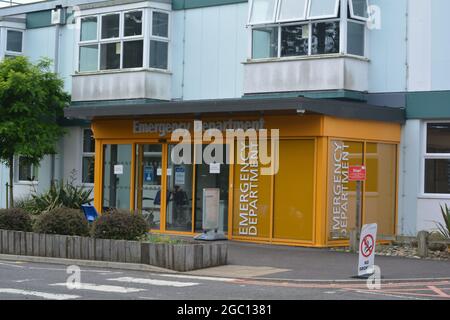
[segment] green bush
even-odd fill
[[[23,231],[28,232],[32,230],[32,225],[31,218],[28,212],[20,208],[12,208],[10,209],[0,209],[0,229],[8,230]]]
[[[92,233],[95,238],[110,239],[133,240],[137,240],[149,231],[149,225],[141,214],[135,214],[128,211],[115,209],[102,215],[94,222],[93,226]]]
[[[89,235],[89,225],[83,213],[80,210],[71,208],[59,207],[43,213],[37,218],[34,227],[34,231],[39,233],[52,234],[68,235],[85,236]]]
[[[39,194],[35,193],[31,195],[31,198],[25,199],[19,199],[15,206],[20,207],[32,214],[35,215],[61,207],[76,209],[81,209],[81,205],[89,203],[93,200],[91,196],[92,192],[92,189],[85,189],[84,187],[75,185],[73,178],[70,182],[56,182],[46,192]]]

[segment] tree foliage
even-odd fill
[[[29,164],[38,165],[45,155],[56,153],[55,144],[64,132],[57,122],[59,118],[63,116],[63,109],[70,101],[70,97],[64,90],[63,80],[51,70],[52,62],[48,59],[42,59],[36,63],[32,63],[25,57],[5,58],[0,64],[0,161],[10,167],[10,177],[12,185],[13,169],[13,160],[15,155],[22,155]]]

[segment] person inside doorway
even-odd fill
[[[186,192],[179,186],[175,184],[174,189],[171,193],[173,203],[174,207],[174,223],[177,225],[183,225],[190,222],[189,215],[190,217],[189,208],[189,200]]]

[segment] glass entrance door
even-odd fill
[[[191,164],[183,163],[179,164],[174,162],[172,158],[172,151],[175,146],[170,144],[168,147],[168,166],[166,174],[167,174],[167,194],[166,217],[166,230],[170,231],[187,232],[192,232],[192,211],[193,201],[192,197],[193,165]]]
[[[130,209],[130,194],[131,190],[130,186],[131,168],[132,145],[128,144],[104,144],[103,149],[104,160],[103,167],[103,197],[102,202],[103,212],[112,208],[125,209]]]
[[[228,230],[228,212],[229,190],[229,166],[225,160],[227,156],[226,145],[223,145],[222,153],[223,157],[222,161],[218,162],[214,165],[211,165],[204,162],[196,165],[196,186],[195,193],[196,191],[195,231],[199,232],[203,231],[202,225],[203,221],[203,212],[204,210],[203,205],[204,189],[209,188],[214,188],[219,189],[219,231],[226,233]],[[206,148],[203,145],[203,150]]]
[[[160,223],[162,200],[162,190],[161,186],[162,182],[162,144],[138,144],[136,147],[136,202],[135,200],[136,211],[143,214],[149,224],[151,229],[160,229]]]

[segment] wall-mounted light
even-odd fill
[[[305,115],[306,110],[304,109],[298,109],[296,110],[297,114],[303,115],[304,113]]]

